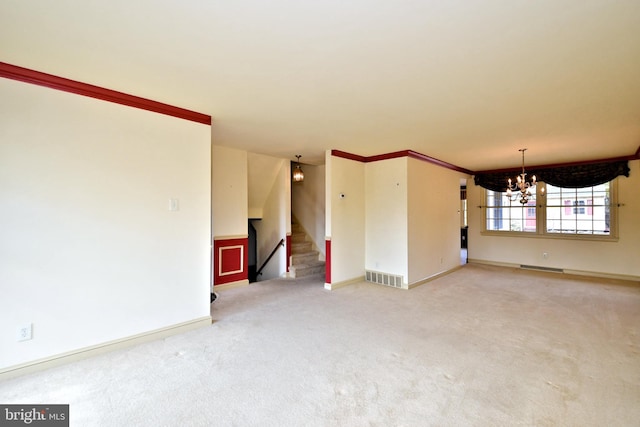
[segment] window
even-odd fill
[[[589,236],[610,237],[616,237],[612,231],[612,222],[614,217],[613,190],[615,180],[598,186],[579,188],[564,188],[542,183],[538,184],[536,189],[537,193],[535,199],[522,206],[519,201],[510,201],[503,192],[486,191],[485,230],[491,232],[517,232],[529,235],[543,235],[547,237]]]
[[[504,193],[487,190],[486,217],[486,230],[499,231],[536,232],[536,212],[535,201],[523,206],[518,202],[510,202]]]
[[[610,235],[611,225],[611,182],[596,186],[574,189],[563,188],[546,185],[546,233]]]
[[[467,227],[468,225],[468,214],[467,191],[466,186],[462,186],[460,189],[461,210],[462,214],[461,223],[461,227]]]

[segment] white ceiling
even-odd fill
[[[364,156],[411,149],[474,171],[520,165],[519,148],[527,147],[527,164],[553,163],[632,155],[640,145],[640,1],[584,0],[444,0],[440,1],[308,0],[84,0],[1,0],[0,5],[0,61],[98,85],[212,115],[213,143],[293,160],[295,154],[303,154],[302,163],[323,163],[325,149],[338,149]]]

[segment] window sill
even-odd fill
[[[588,241],[611,242],[616,242],[620,239],[616,236],[611,235],[607,236],[582,234],[552,233],[521,232],[513,231],[488,231],[486,230],[481,232],[481,236],[495,236],[508,237],[548,239],[557,240],[569,240]]]

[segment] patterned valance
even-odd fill
[[[529,180],[533,174],[537,180],[557,187],[570,188],[580,188],[598,185],[608,182],[621,175],[628,177],[630,171],[627,160],[610,162],[550,168],[525,169]],[[506,190],[507,181],[510,177],[514,182],[516,177],[521,173],[521,169],[514,169],[509,171],[486,173],[479,173],[474,176],[474,180],[475,184],[493,191],[502,192]]]

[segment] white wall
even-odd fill
[[[483,211],[475,206],[484,205],[482,188],[474,185],[471,180],[467,188],[469,204],[469,259],[487,262],[532,265],[616,276],[626,276],[640,280],[640,264],[638,260],[640,256],[640,199],[637,194],[637,190],[640,186],[640,160],[628,162],[631,169],[630,177],[618,177],[618,200],[623,206],[618,209],[619,231],[619,241],[609,242],[528,237],[514,237],[481,235],[484,217]],[[541,255],[545,252],[549,254],[547,260]]]
[[[408,175],[409,179],[408,188],[408,227],[409,231],[408,246],[409,283],[415,283],[432,276],[459,267],[460,261],[460,179],[466,175],[422,161],[408,158]]]
[[[407,157],[372,162],[365,164],[365,187],[366,191],[365,228],[365,269],[403,276],[403,280],[407,284],[408,276],[408,227],[407,210],[408,206],[407,193]]]
[[[312,241],[323,258],[325,254],[325,165],[318,166],[308,165],[303,165],[303,169],[305,176],[304,181],[292,183],[292,211],[294,216],[308,234]]]
[[[212,202],[213,237],[248,236],[248,190],[247,151],[214,145],[212,149],[212,170],[211,174],[212,186]]]
[[[287,223],[290,223],[290,164],[288,160],[272,158],[274,163],[278,165],[278,172],[262,208],[263,215],[261,221],[252,221],[257,232],[257,269],[264,263],[279,239],[285,239],[288,231]],[[263,281],[283,276],[286,272],[286,247],[280,247],[276,253],[266,266],[258,280]]]
[[[209,316],[210,218],[210,126],[5,79],[0,79],[0,237],[0,369],[5,368]],[[16,343],[17,328],[25,323],[33,323],[33,340]],[[169,198],[179,199],[179,211],[169,212]]]
[[[248,217],[253,219],[262,218],[263,213],[262,211],[268,196],[281,169],[283,159],[279,159],[274,157],[248,152],[247,157],[248,187]]]
[[[363,163],[336,157],[327,156],[327,186],[332,189],[327,193],[327,224],[332,243],[332,283],[354,279],[363,274],[365,269],[403,276],[406,287],[458,267],[460,263],[460,182],[466,175],[419,160],[405,157]],[[340,193],[345,193],[345,199],[339,197]],[[364,187],[364,198],[360,195]]]
[[[333,156],[328,152],[326,158],[326,181],[327,185],[326,218],[326,228],[328,235],[331,239],[331,283],[337,283],[352,280],[364,276],[365,242],[365,200],[364,167],[363,163]],[[340,198],[340,194],[344,194],[344,198]]]

